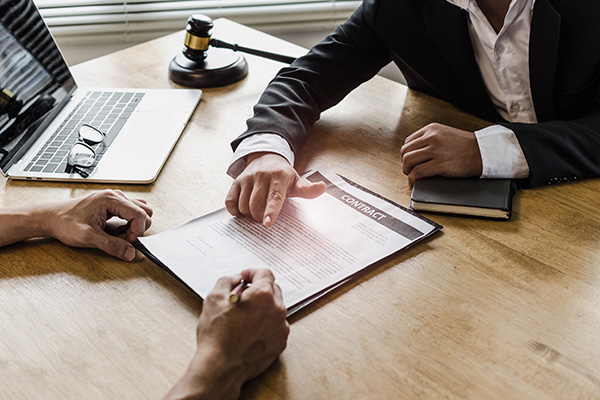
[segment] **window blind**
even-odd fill
[[[165,0],[131,0],[127,1],[107,0],[34,0],[50,29],[55,37],[75,37],[104,36],[151,35],[163,32],[180,30],[185,27],[188,16],[195,13],[205,14],[214,19],[223,17],[267,31],[280,30],[301,30],[331,29],[346,19],[362,1],[354,0]]]

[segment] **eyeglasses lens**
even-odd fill
[[[93,149],[81,143],[75,143],[70,152],[68,161],[70,165],[75,166],[83,167],[85,168],[93,166],[96,158],[96,155]]]
[[[99,130],[87,124],[82,124],[79,129],[79,138],[84,142],[89,145],[94,145],[99,143],[104,140],[105,134]]]

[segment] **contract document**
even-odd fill
[[[224,208],[167,231],[139,239],[142,246],[138,246],[147,256],[174,275],[204,299],[221,276],[238,274],[244,268],[267,268],[271,270],[281,288],[288,315],[345,282],[369,266],[437,232],[441,226],[343,179],[325,166],[305,174],[305,178],[313,182],[324,181],[327,185],[326,193],[315,199],[287,198],[273,227],[268,228],[248,217],[233,217]]]

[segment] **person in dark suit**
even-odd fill
[[[585,0],[365,0],[350,18],[304,56],[280,71],[264,92],[247,123],[249,129],[231,143],[235,152],[228,173],[236,178],[226,198],[229,213],[249,215],[268,226],[274,223],[286,196],[316,197],[325,190],[324,185],[305,182],[293,168],[293,160],[322,111],[336,104],[348,93],[391,61],[398,65],[410,88],[441,98],[493,124],[475,133],[433,123],[408,136],[400,152],[404,172],[410,184],[422,177],[437,175],[452,177],[510,178],[525,188],[600,176],[600,19],[600,1]]]

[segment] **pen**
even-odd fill
[[[234,287],[231,291],[229,295],[229,302],[231,303],[237,303],[242,293],[250,284],[243,279],[242,279],[239,284]]]

